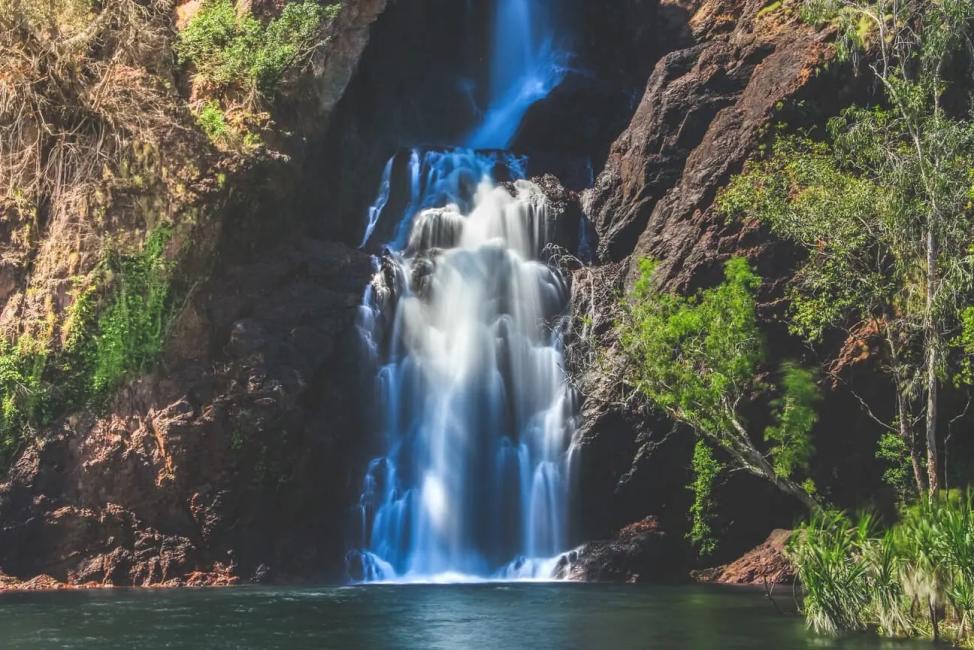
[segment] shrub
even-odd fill
[[[757,316],[755,294],[761,282],[744,258],[733,258],[726,263],[724,283],[688,297],[658,290],[654,282],[655,263],[650,260],[642,261],[642,273],[628,300],[623,303],[623,316],[617,325],[628,365],[628,381],[671,419],[686,425],[727,454],[734,466],[761,478],[813,509],[818,507],[809,490],[795,481],[802,479],[812,450],[811,429],[816,419],[813,409],[818,393],[811,374],[792,365],[785,365],[781,389],[759,379],[767,355]],[[781,395],[774,408],[775,425],[766,436],[773,444],[770,456],[758,447],[744,417],[743,408],[757,393],[770,388]]]
[[[226,141],[230,134],[229,128],[226,122],[225,115],[218,101],[213,100],[207,103],[202,107],[197,116],[197,123],[213,144],[219,144]]]
[[[50,393],[43,380],[48,361],[48,351],[45,344],[30,336],[22,336],[14,346],[0,342],[0,467],[7,468],[25,440],[38,424],[46,423],[50,410]]]
[[[94,364],[91,389],[95,397],[103,396],[130,374],[142,370],[161,353],[172,315],[170,296],[170,265],[164,254],[172,232],[168,227],[160,227],[150,233],[141,252],[132,256],[114,255],[109,258],[109,267],[114,277],[115,288],[112,299],[98,321],[98,334],[94,343]]]
[[[865,611],[870,599],[870,590],[867,581],[867,566],[863,553],[863,541],[868,538],[866,524],[854,525],[845,514],[833,511],[818,512],[792,538],[789,547],[803,590],[803,611],[810,627],[817,632],[833,634],[843,631],[860,630],[866,627]]]
[[[287,3],[280,16],[264,24],[252,15],[238,15],[232,0],[207,0],[201,9],[180,34],[175,49],[180,61],[192,63],[198,75],[207,81],[223,87],[236,87],[245,91],[254,90],[266,96],[271,95],[289,68],[306,57],[314,49],[323,20],[334,18],[340,5],[323,6],[312,0]]]

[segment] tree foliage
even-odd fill
[[[811,431],[818,419],[817,407],[822,398],[814,373],[791,362],[786,362],[782,364],[781,381],[781,396],[772,401],[775,423],[765,430],[765,439],[772,445],[771,452],[775,471],[780,477],[805,476],[809,474],[811,460],[814,450],[811,438]]]
[[[630,364],[630,380],[651,402],[678,422],[688,425],[700,436],[704,436],[730,456],[735,466],[763,478],[812,508],[816,505],[806,490],[797,484],[790,473],[806,469],[811,450],[810,431],[815,418],[807,411],[817,398],[811,377],[793,366],[786,367],[784,389],[776,407],[777,421],[768,434],[774,444],[773,459],[778,469],[756,445],[740,412],[759,391],[776,388],[758,380],[767,354],[758,323],[754,294],[761,281],[743,258],[733,258],[726,264],[724,283],[689,297],[656,290],[653,280],[654,262],[642,261],[642,273],[625,305],[625,316],[620,324],[620,339]]]
[[[932,339],[948,339],[957,335],[961,322],[961,310],[971,292],[974,260],[970,250],[974,217],[971,201],[971,171],[974,166],[974,124],[942,117],[922,130],[923,149],[937,152],[938,165],[923,172],[926,164],[918,154],[906,120],[890,110],[852,108],[828,123],[828,141],[816,142],[802,136],[778,136],[768,157],[751,163],[718,197],[718,208],[734,219],[756,218],[769,225],[774,234],[798,244],[808,255],[798,268],[790,289],[790,329],[816,343],[830,328],[844,329],[850,341],[877,339],[881,344],[883,367],[895,387],[896,419],[887,425],[898,432],[919,465],[923,442],[911,427],[927,385]],[[927,235],[932,232],[937,241],[936,286],[932,291]],[[938,377],[946,376],[946,357],[937,349],[935,369]],[[931,197],[936,196],[936,209],[946,214],[931,231],[930,212],[935,209]],[[917,485],[923,490],[923,471],[917,466]],[[933,196],[926,191],[925,183],[933,183],[937,189]]]
[[[693,500],[690,510],[691,527],[687,537],[701,557],[710,557],[717,551],[718,541],[712,526],[716,507],[714,491],[722,466],[705,440],[697,439],[692,458],[693,481],[689,487],[693,495]]]
[[[946,342],[955,327],[960,298],[971,285],[971,264],[968,243],[971,224],[970,183],[971,123],[955,119],[945,108],[944,99],[950,86],[950,71],[957,63],[974,52],[974,4],[968,0],[939,0],[931,3],[912,0],[806,0],[802,8],[806,19],[819,24],[830,23],[839,31],[840,55],[853,58],[865,51],[875,78],[882,87],[889,111],[850,111],[850,141],[865,147],[860,160],[847,157],[843,162],[855,174],[900,193],[896,212],[902,216],[898,245],[914,274],[899,286],[907,292],[904,311],[909,320],[919,320],[919,337],[920,364],[904,361],[903,372],[913,376],[896,378],[900,413],[911,399],[912,383],[918,379],[924,396],[924,440],[927,455],[926,478],[915,468],[919,488],[926,479],[931,493],[939,489],[941,474],[938,437],[940,384],[945,374]],[[911,302],[909,290],[916,287],[921,299]],[[842,144],[836,137],[836,152],[842,154]],[[918,443],[910,442],[911,451],[916,456]]]
[[[307,56],[315,47],[324,19],[335,17],[339,4],[324,7],[314,0],[305,0],[287,3],[279,16],[265,23],[249,13],[239,13],[231,0],[206,0],[203,6],[181,33],[175,49],[181,61],[192,63],[198,76],[215,85],[256,91],[265,95],[271,95],[289,68]]]

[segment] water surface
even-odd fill
[[[792,650],[915,649],[930,647],[929,643],[904,643],[857,637],[839,641],[810,635],[799,618],[779,615],[760,592],[694,587],[659,587],[564,584],[483,584],[332,587],[315,589],[240,588],[205,590],[74,592],[0,595],[0,647],[7,649],[38,648],[156,649],[161,648],[252,649],[478,649],[554,648],[611,650],[616,648]],[[789,597],[779,598],[782,608],[793,607]]]

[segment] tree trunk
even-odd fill
[[[939,489],[940,468],[936,433],[938,410],[938,383],[937,370],[940,349],[939,332],[934,319],[934,301],[937,285],[939,249],[933,224],[927,224],[927,265],[926,288],[926,311],[924,320],[926,357],[927,403],[926,416],[927,472],[930,495],[935,494]],[[936,219],[932,214],[930,219]]]
[[[811,513],[820,509],[820,504],[816,501],[799,485],[787,477],[780,477],[764,456],[753,444],[746,430],[737,420],[732,418],[731,422],[738,435],[731,434],[729,439],[723,439],[719,436],[711,435],[710,437],[739,461],[740,467],[754,475],[769,481],[780,491],[795,498],[803,504]]]
[[[916,437],[910,427],[910,416],[907,401],[906,390],[897,385],[897,398],[899,433],[901,438],[909,451],[918,496],[926,493],[928,488],[924,471],[922,458]]]

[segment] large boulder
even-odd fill
[[[616,536],[608,540],[589,542],[565,555],[558,566],[556,577],[565,579],[588,582],[609,582],[638,583],[680,581],[686,578],[686,562],[681,544],[661,529],[657,520],[651,516],[621,529]]]

